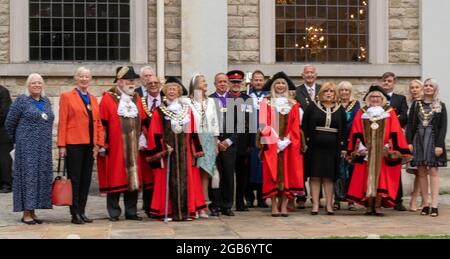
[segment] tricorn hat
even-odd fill
[[[293,91],[296,90],[296,87],[292,80],[283,72],[281,72],[283,71],[279,72],[274,75],[268,80],[267,81],[263,89],[263,91],[271,91],[272,84],[278,79],[285,79],[288,85],[289,91]]]
[[[378,85],[372,85],[369,89],[369,90],[365,97],[364,96],[364,100],[365,102],[367,98],[370,93],[373,92],[377,91],[382,93],[386,98],[387,99],[389,99],[389,96],[388,95],[382,87]]]
[[[133,80],[139,78],[139,75],[135,73],[134,68],[131,66],[121,66],[123,67],[118,67],[116,71],[116,77],[114,81],[115,84],[118,80],[124,79],[131,80]]]
[[[187,96],[188,94],[188,92],[184,85],[182,84],[180,80],[178,80],[178,78],[171,76],[167,77],[166,76],[166,80],[165,84],[174,83],[175,83],[181,86],[182,88],[182,93],[183,91],[182,95],[184,96]]]

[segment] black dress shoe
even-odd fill
[[[80,215],[73,215],[72,218],[71,222],[74,224],[79,225],[85,224],[84,223],[84,221],[82,219]]]
[[[222,210],[222,214],[228,216],[235,216],[235,215],[231,209],[225,209],[227,210]]]
[[[219,217],[220,216],[220,212],[217,210],[212,210],[210,214],[210,216],[215,217]]]
[[[244,212],[249,211],[248,207],[244,205],[244,206],[237,207],[236,210],[237,211]]]
[[[130,216],[126,217],[126,220],[138,221],[142,221],[143,219],[143,218],[136,215],[132,216]]]
[[[265,201],[259,201],[258,204],[257,204],[259,208],[268,208],[269,207]]]
[[[119,217],[111,217],[109,220],[112,222],[118,222],[119,221]]]
[[[84,215],[80,215],[81,219],[84,221],[82,222],[89,223],[93,223],[93,220],[89,219],[86,215],[82,214]]]
[[[401,203],[397,204],[396,204],[394,208],[394,210],[401,211],[407,211],[406,207]]]
[[[253,202],[251,200],[247,200],[246,202],[246,206],[249,208],[254,208]]]
[[[37,222],[35,223],[39,225],[43,224],[43,221],[38,219],[34,219],[34,221]]]

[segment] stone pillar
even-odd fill
[[[450,61],[450,51],[448,45],[450,41],[450,36],[445,28],[450,24],[450,16],[447,14],[450,9],[450,1],[446,0],[441,0],[427,1],[421,0],[421,17],[422,33],[421,37],[422,41],[422,75],[424,80],[431,77],[435,78],[438,82],[440,87],[440,96],[445,103],[450,107],[450,79],[449,75]],[[450,134],[447,134],[447,139],[450,140]],[[450,126],[448,129],[448,133],[450,133]]]
[[[206,76],[209,87],[209,92],[214,92],[215,89],[213,85],[214,79],[214,75],[219,72],[227,72],[228,66],[228,33],[227,0],[190,0],[188,1],[182,1],[182,76],[183,82],[188,88],[189,82],[194,73],[198,72]]]

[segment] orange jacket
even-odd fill
[[[89,117],[84,104],[76,89],[73,89],[72,91],[62,94],[60,98],[59,124],[58,129],[58,147],[66,147],[66,145],[90,144],[89,123]],[[99,106],[96,97],[90,94],[89,93],[91,102],[93,119],[94,144],[98,146],[104,146],[104,133],[101,119],[99,111]]]

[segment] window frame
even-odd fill
[[[368,44],[369,52],[368,64],[388,64],[389,60],[389,0],[374,0],[369,2],[369,39]],[[270,64],[274,65],[279,64],[283,64],[283,62],[276,62],[276,21],[275,6],[276,4],[274,0],[261,0],[260,3],[260,47],[260,56],[261,64]],[[332,63],[322,63],[329,65]],[[295,64],[302,64],[300,63],[292,63]]]
[[[15,0],[10,2],[10,63],[37,63],[30,61],[30,46],[29,42],[30,38],[29,19],[29,0]],[[148,63],[148,0],[131,0],[130,5],[130,63],[135,64],[144,64]],[[64,63],[80,63],[77,61],[50,61],[44,63],[53,63],[57,64]],[[115,62],[113,61],[96,61],[94,62],[82,62],[85,63],[91,63],[110,64]]]

